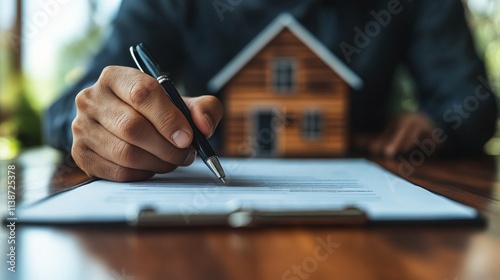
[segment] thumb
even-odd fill
[[[221,103],[216,97],[209,95],[206,95],[192,98],[190,97],[184,97],[184,100],[189,108],[191,112],[193,120],[198,129],[208,138],[213,134],[223,115],[223,108]]]

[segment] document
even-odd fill
[[[35,204],[18,209],[18,222],[43,223],[106,223],[130,221],[137,217],[137,213],[145,209],[154,209],[155,213],[181,217],[188,225],[193,217],[212,214],[216,215],[233,213],[239,209],[245,209],[262,213],[273,212],[290,213],[313,212],[320,213],[351,208],[358,209],[364,213],[368,220],[378,222],[403,221],[437,221],[474,220],[479,216],[476,210],[429,191],[411,183],[391,173],[372,162],[361,159],[294,160],[288,159],[242,159],[222,158],[221,162],[226,170],[228,185],[221,184],[200,160],[188,167],[181,167],[172,173],[156,175],[149,180],[140,182],[122,183],[98,180],[54,196]]]

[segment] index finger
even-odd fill
[[[105,86],[126,103],[132,107],[150,121],[163,137],[179,148],[186,148],[191,144],[193,133],[191,128],[185,117],[175,105],[170,100],[161,86],[156,79],[133,68],[114,66],[108,66],[103,71],[101,75],[99,84]]]

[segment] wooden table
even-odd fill
[[[486,228],[455,226],[314,227],[265,228],[253,229],[153,229],[143,230],[119,227],[86,227],[16,226],[16,274],[6,271],[8,229],[4,225],[0,232],[1,238],[3,279],[240,279],[432,279],[436,280],[475,279],[500,279],[500,183],[499,158],[486,157],[479,159],[455,160],[428,159],[406,178],[412,182],[478,209],[489,219]],[[63,158],[63,164],[55,164],[62,159],[45,149],[26,153],[14,163],[17,171],[17,203],[30,203],[88,179],[82,171]],[[397,160],[373,160],[397,174],[401,163]],[[7,162],[3,162],[1,172],[3,180]]]

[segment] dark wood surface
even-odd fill
[[[487,157],[480,159],[450,160],[428,159],[406,178],[423,187],[479,209],[488,218],[488,226],[482,227],[433,225],[429,226],[340,227],[300,227],[243,229],[154,229],[142,230],[119,227],[86,227],[20,226],[16,227],[16,274],[6,271],[7,230],[4,225],[0,231],[2,254],[3,279],[213,279],[433,279],[437,280],[474,279],[500,279],[500,175],[498,158]],[[68,161],[49,150],[37,150],[26,153],[14,162],[17,172],[17,203],[28,203],[36,201],[88,179],[85,174]],[[399,160],[373,160],[397,174],[401,166]],[[2,180],[8,163],[3,161],[1,168]],[[330,243],[327,251],[324,243]]]

